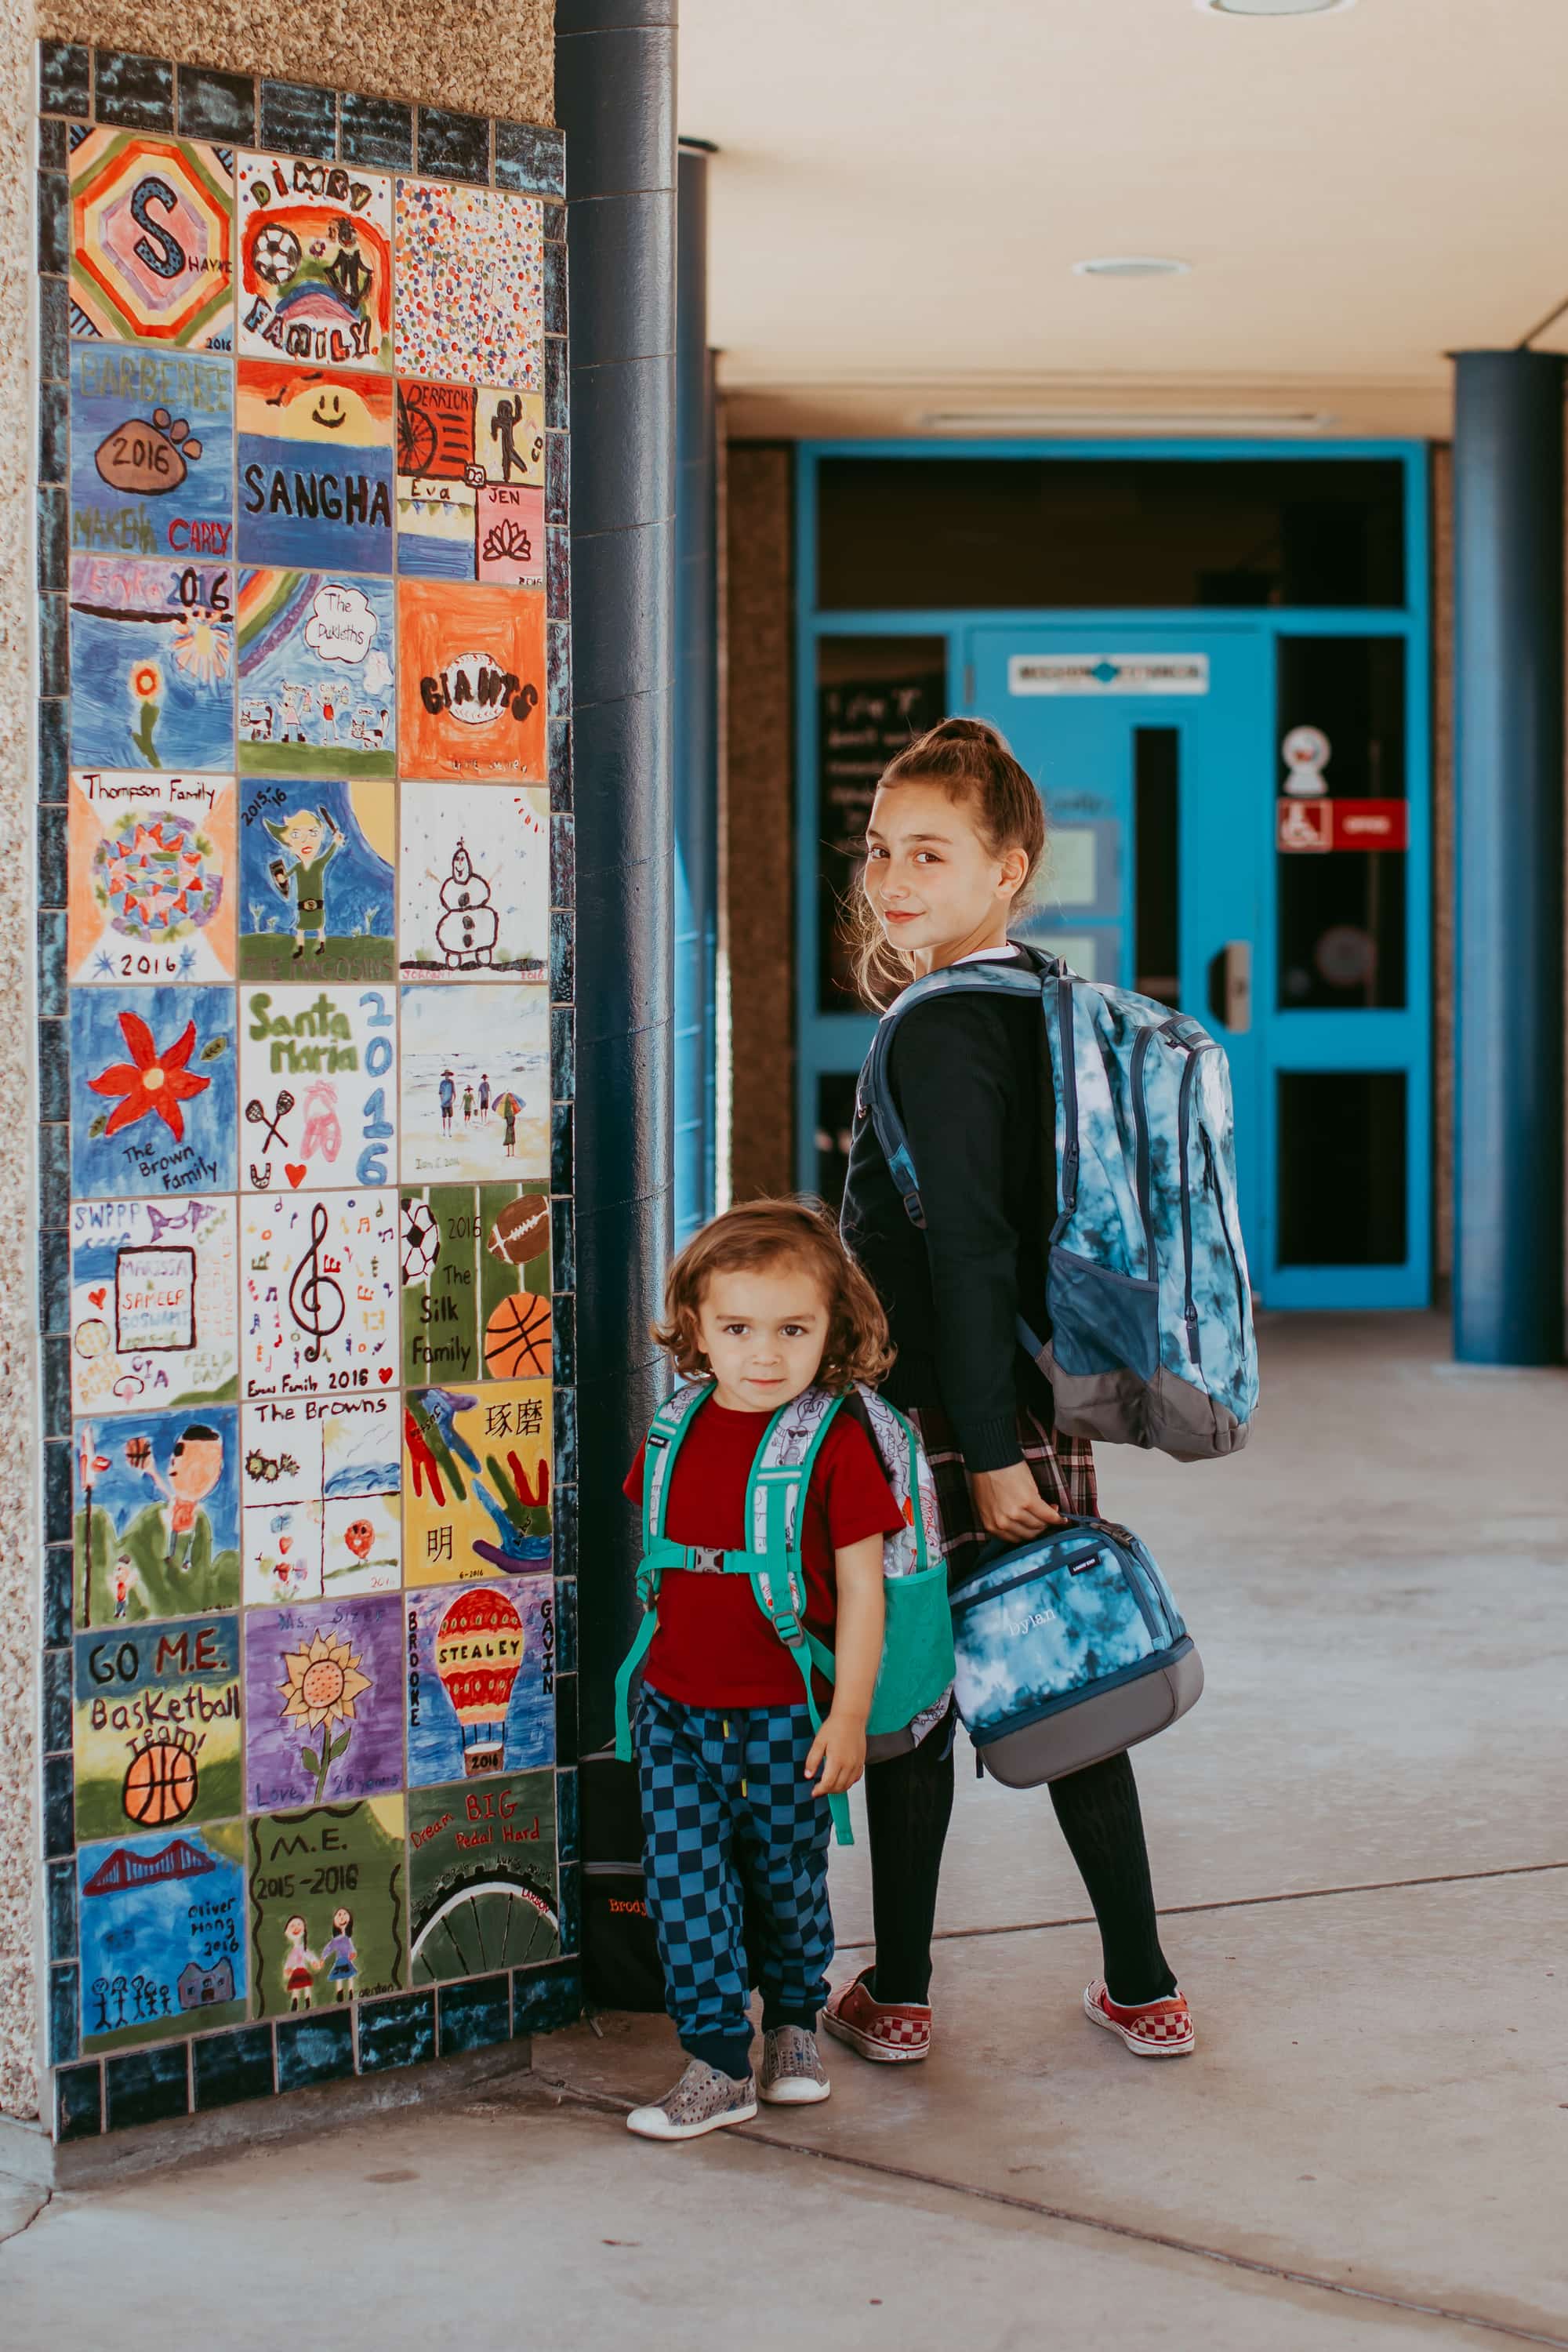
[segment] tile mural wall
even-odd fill
[[[556,131],[46,42],[40,50],[40,1035],[46,1384],[45,1809],[56,2128],[67,2138],[497,2042],[576,2012],[577,1961],[571,1142],[573,878],[568,729],[563,158]]]

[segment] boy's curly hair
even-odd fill
[[[800,1198],[765,1198],[730,1210],[701,1229],[673,1260],[666,1279],[664,1318],[650,1328],[657,1343],[670,1353],[682,1377],[700,1377],[710,1370],[699,1338],[699,1317],[710,1278],[721,1273],[752,1271],[782,1262],[797,1262],[814,1276],[828,1307],[829,1327],[823,1359],[814,1384],[842,1394],[858,1382],[876,1385],[894,1360],[885,1312],[868,1278],[847,1253],[828,1213],[819,1202]]]

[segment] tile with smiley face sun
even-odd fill
[[[237,367],[237,546],[242,561],[390,573],[393,556],[393,386],[387,380],[338,369],[296,367],[243,359]]]

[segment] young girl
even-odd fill
[[[796,1663],[758,1606],[749,1577],[689,1569],[664,1574],[634,1732],[644,1818],[646,1885],[665,1975],[667,2005],[689,2063],[672,2090],[627,2118],[632,2132],[658,2139],[685,2139],[754,2116],[757,2100],[802,2104],[829,2095],[814,2034],[834,1944],[826,1887],[831,1796],[859,1780],[883,1636],[883,1538],[905,1523],[863,1427],[841,1411],[822,1439],[800,1521],[807,1629],[835,1649],[836,1684],[816,1688],[819,1707],[830,1706],[815,1738]],[[873,1292],[821,1212],[790,1201],[763,1201],[731,1211],[702,1230],[677,1257],[668,1276],[665,1318],[655,1333],[684,1378],[711,1380],[671,1468],[664,1531],[670,1541],[717,1552],[747,1549],[744,1502],[754,1458],[776,1412],[814,1385],[837,1394],[880,1375],[888,1361],[886,1321]],[[763,1990],[763,2051],[760,2086],[752,2076],[750,1985]],[[625,1482],[627,1496],[641,1505],[646,1445]],[[750,1956],[742,1941],[742,1918],[756,1930]]]
[[[898,1360],[884,1391],[920,1428],[935,1475],[947,1560],[960,1570],[987,1537],[1018,1543],[1068,1514],[1098,1510],[1090,1445],[1055,1431],[1049,1384],[1015,1342],[1015,1316],[1046,1331],[1045,1261],[1057,1174],[1045,1139],[1054,1133],[1039,1009],[1026,998],[956,993],[930,999],[902,1020],[890,1055],[890,1080],[920,1173],[925,1231],[910,1223],[868,1118],[855,1122],[842,1231],[885,1306]],[[996,730],[975,720],[946,719],[896,757],[880,780],[868,824],[860,974],[868,1001],[881,1007],[914,979],[964,961],[1013,956],[1007,919],[1044,855],[1045,824],[1039,794]],[[953,1799],[952,1718],[908,1753],[866,1772],[877,1959],[828,2003],[826,2028],[869,2059],[915,2061],[929,2054],[931,1944],[941,1858]],[[1136,1787],[1125,1753],[1050,1784],[1051,1801],[1089,1892],[1101,1935],[1104,1973],[1085,1993],[1087,2015],[1142,2055],[1183,2055],[1194,2046],[1189,2011],[1161,1949]]]

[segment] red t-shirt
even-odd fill
[[[805,1697],[799,1668],[759,1607],[749,1577],[683,1570],[666,1572],[660,1582],[658,1628],[645,1661],[645,1678],[663,1695],[690,1706],[747,1707],[797,1704]],[[827,1432],[815,1463],[800,1531],[809,1630],[831,1647],[837,1612],[834,1553],[870,1536],[894,1532],[906,1523],[860,1423],[841,1410]],[[710,1399],[699,1408],[677,1455],[667,1496],[665,1532],[670,1541],[736,1551],[746,1548],[744,1502],[751,1471],[772,1414],[728,1410]],[[642,1507],[645,1447],[640,1449],[624,1485],[628,1498]]]

